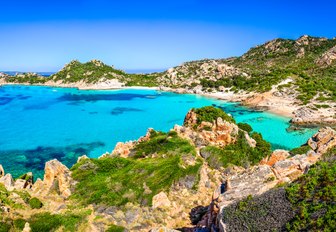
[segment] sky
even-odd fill
[[[127,0],[116,1],[110,0],[42,0],[13,0],[9,1],[1,0],[0,5],[0,70],[7,71],[56,71],[75,58],[83,63],[93,59],[98,59],[117,68],[127,70],[160,70],[175,66],[187,61],[209,58],[224,58],[241,55],[252,47],[278,37],[284,38],[295,39],[305,34],[316,36],[332,38],[336,36],[336,19],[334,11],[336,7],[336,1],[330,0],[311,1],[307,0],[238,0],[234,1],[218,0],[171,0],[167,1],[139,0],[135,1]]]

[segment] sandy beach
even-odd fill
[[[249,93],[237,93],[227,90],[220,92],[207,93],[202,91],[196,91],[184,89],[183,88],[175,89],[168,87],[156,87],[134,86],[126,86],[122,83],[116,80],[111,80],[92,84],[82,82],[72,83],[64,83],[51,81],[41,84],[32,84],[36,86],[44,86],[60,88],[76,88],[82,90],[108,90],[131,89],[153,90],[157,90],[182,94],[194,94],[206,97],[219,99],[230,102],[237,102],[247,107],[266,111],[284,117],[293,118],[298,117],[295,113],[304,107],[296,103],[295,98],[283,96],[279,97],[274,94],[277,88],[273,88],[271,91],[263,93],[257,93],[253,92]],[[327,108],[322,108],[315,111],[310,111],[305,115],[299,114],[299,119],[294,123],[299,124],[323,124],[327,123],[332,124],[336,124],[336,119],[334,118],[335,112],[335,106]],[[30,86],[30,83],[9,83],[0,77],[0,85],[25,85]]]

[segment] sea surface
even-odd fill
[[[212,105],[219,107],[234,116],[237,122],[245,122],[250,124],[255,131],[262,133],[263,137],[272,144],[273,149],[280,148],[291,149],[304,144],[318,129],[306,129],[291,132],[287,131],[289,118],[282,117],[268,113],[255,111],[242,107],[237,104],[190,94],[179,94],[149,90],[137,90],[133,89],[108,91],[82,90],[67,88],[39,87],[35,86],[2,86],[0,90],[0,162],[4,167],[6,173],[10,173],[16,177],[31,170],[38,177],[42,177],[45,161],[55,158],[70,167],[75,163],[78,157],[85,154],[91,157],[98,157],[107,152],[111,152],[118,141],[127,141],[137,139],[145,134],[148,128],[152,128],[166,132],[176,124],[182,124],[185,116],[190,108]]]

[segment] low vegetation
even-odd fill
[[[305,154],[310,150],[311,150],[310,146],[308,145],[303,145],[303,146],[296,148],[292,149],[290,152],[290,154],[294,155],[301,154]]]
[[[237,139],[236,143],[228,145],[223,148],[212,146],[208,146],[201,150],[201,154],[207,161],[211,167],[216,168],[223,167],[227,167],[230,165],[234,165],[246,167],[252,165],[254,165],[261,161],[261,159],[271,154],[271,145],[263,139],[261,134],[255,132],[250,136],[257,141],[256,148],[252,148],[248,143],[245,137],[244,132],[240,131]]]
[[[196,152],[195,147],[191,145],[188,141],[179,137],[175,131],[172,131],[168,133],[158,132],[153,130],[151,131],[150,140],[142,142],[136,145],[134,152],[135,153],[134,158],[142,158],[147,157],[152,154],[154,154],[157,156],[162,156],[185,155],[191,155],[196,156]]]
[[[195,109],[192,110],[197,114],[197,127],[202,121],[207,122],[211,122],[211,123],[219,118],[219,117],[228,122],[235,123],[235,121],[233,117],[227,114],[222,110],[218,108],[211,106],[206,106],[208,107],[204,107]]]
[[[226,224],[229,231],[245,231],[245,229],[252,231],[335,231],[336,229],[336,168],[336,148],[333,148],[323,155],[322,160],[309,169],[308,173],[300,177],[294,182],[290,184],[282,184],[280,187],[272,189],[259,196],[250,196],[225,208],[223,216],[223,220]]]
[[[310,169],[308,173],[300,178],[286,189],[288,198],[292,204],[296,214],[293,220],[290,221],[286,226],[289,231],[336,231],[336,203],[336,161],[332,160],[331,162],[320,162]]]
[[[284,188],[277,188],[269,191],[259,196],[254,197],[250,196],[225,208],[225,212],[222,217],[223,222],[225,222],[227,226],[228,231],[284,231],[286,223],[294,217],[294,213],[292,209],[291,205],[286,198],[286,193]]]
[[[98,159],[85,160],[75,165],[72,169],[74,179],[79,182],[76,186],[76,190],[73,197],[84,204],[101,203],[108,205],[120,206],[124,205],[128,202],[144,205],[151,205],[152,201],[152,197],[162,191],[168,191],[173,184],[184,180],[183,178],[190,177],[194,179],[194,186],[197,186],[198,174],[202,162],[195,157],[195,148],[190,145],[187,141],[180,138],[174,133],[152,132],[150,140],[142,142],[135,147],[134,152],[135,156],[132,158],[111,157]],[[149,156],[152,158],[144,158]]]
[[[42,208],[43,204],[38,198],[34,197],[29,200],[29,204],[32,209],[38,209]]]

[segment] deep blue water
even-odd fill
[[[145,134],[148,128],[151,127],[157,130],[167,131],[176,124],[182,124],[186,113],[190,108],[211,105],[215,105],[232,114],[238,122],[248,122],[254,130],[262,133],[265,139],[272,143],[274,149],[279,147],[290,149],[305,143],[310,136],[317,131],[313,129],[306,129],[302,131],[286,132],[290,119],[263,112],[258,112],[241,107],[236,104],[194,95],[185,95],[147,90],[82,91],[76,89],[29,86],[5,86],[0,88],[0,164],[4,165],[5,171],[17,176],[28,171],[33,171],[36,176],[42,176],[45,162],[51,159],[56,158],[70,167],[76,161],[78,156],[85,154],[91,157],[98,157],[106,152],[111,152],[118,141],[127,141],[136,139]]]

